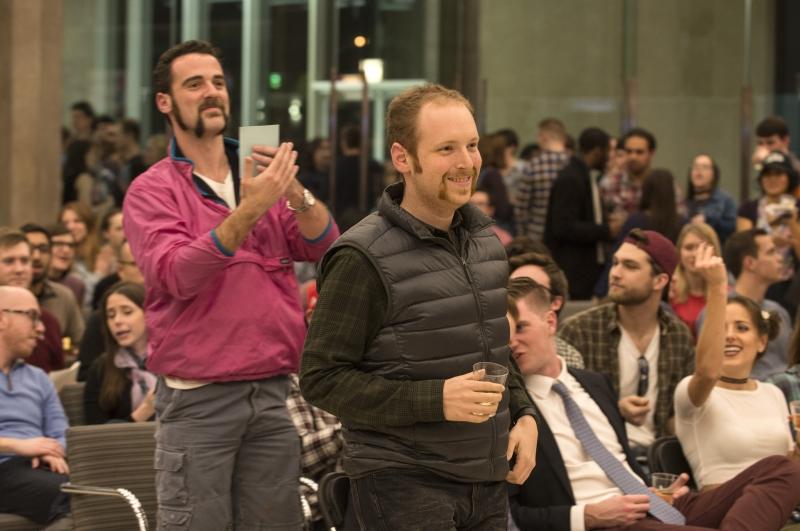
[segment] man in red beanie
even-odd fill
[[[676,316],[662,307],[661,301],[678,261],[677,249],[667,238],[657,232],[633,229],[614,255],[609,277],[609,302],[578,314],[564,323],[559,335],[583,354],[586,369],[609,375],[619,400],[618,404],[626,423],[626,431],[633,449],[643,454],[657,437],[672,433],[672,399],[676,385],[693,368],[694,350],[691,332]]]

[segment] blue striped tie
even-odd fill
[[[664,501],[649,489],[630,473],[623,466],[600,441],[589,425],[580,409],[570,395],[569,391],[563,383],[556,381],[551,388],[562,398],[569,421],[576,436],[586,451],[600,467],[612,482],[626,494],[645,494],[650,498],[650,513],[659,520],[668,524],[684,525],[686,520],[684,516],[676,509]]]

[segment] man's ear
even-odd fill
[[[549,333],[552,335],[556,334],[558,322],[556,312],[552,310],[548,310],[545,315],[545,321],[547,324]]]
[[[744,256],[742,263],[742,271],[746,271],[745,270],[749,271],[753,269],[754,268],[754,264],[757,259],[756,257],[750,256]]]
[[[412,173],[413,167],[413,162],[412,157],[404,147],[396,141],[391,146],[390,151],[391,159],[394,166],[398,172],[405,176],[406,175]]]
[[[163,92],[157,92],[155,98],[156,106],[159,111],[163,114],[167,114],[171,112],[172,108],[172,100],[171,95]]]
[[[659,273],[656,277],[654,281],[654,291],[659,291],[665,288],[669,283],[670,279],[668,275],[664,273]]]

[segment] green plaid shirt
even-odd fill
[[[304,397],[312,404],[335,415],[344,422],[365,425],[403,426],[421,422],[444,421],[443,392],[444,380],[391,380],[358,370],[362,357],[384,323],[388,305],[388,299],[378,273],[367,257],[354,248],[343,248],[333,256],[319,281],[320,295],[309,329],[302,358],[300,381]],[[509,411],[513,420],[524,414],[535,414],[518,368],[510,357],[509,367],[511,372],[507,385],[510,394]]]
[[[565,321],[559,331],[559,336],[575,347],[582,356],[587,369],[609,375],[615,390],[619,395],[619,380],[620,376],[618,348],[621,336],[621,329],[617,319],[616,303],[608,303],[582,312]],[[658,316],[660,327],[660,335],[658,361],[658,393],[654,418],[657,437],[667,433],[667,421],[674,415],[673,406],[674,391],[680,380],[694,371],[694,349],[692,336],[688,327],[673,314],[659,307]]]

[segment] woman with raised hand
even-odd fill
[[[116,421],[141,422],[154,419],[154,391],[157,378],[145,369],[147,354],[147,335],[143,308],[144,300],[144,286],[135,283],[121,282],[109,288],[101,306],[107,349],[92,365],[87,379],[84,396],[84,405],[87,424],[98,424]]]
[[[694,373],[679,382],[675,393],[676,431],[698,486],[703,489],[710,489],[733,478],[747,469],[753,468],[753,477],[769,473],[776,474],[800,475],[800,463],[787,459],[787,455],[794,455],[795,445],[787,422],[788,410],[782,394],[774,385],[758,381],[749,377],[756,358],[763,353],[769,340],[777,334],[778,322],[776,316],[763,311],[753,300],[738,296],[727,299],[727,273],[721,257],[715,255],[713,246],[701,244],[695,263],[695,271],[704,278],[706,289],[706,317],[698,340]],[[796,504],[798,493],[783,493],[792,497],[789,506]]]

